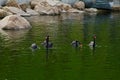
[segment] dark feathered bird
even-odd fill
[[[52,48],[53,47],[53,43],[49,42],[48,43],[45,41],[41,44],[46,48]]]
[[[52,48],[53,47],[53,43],[50,42],[49,39],[51,37],[47,36],[45,40],[42,44],[46,49]]]
[[[32,49],[32,51],[36,50],[38,47],[36,43],[33,43],[30,48]]]
[[[82,43],[76,40],[74,41],[72,41],[71,45],[74,47],[81,47],[82,49]]]
[[[91,49],[95,48],[96,46],[96,35],[93,36],[93,41],[90,42],[89,45]]]

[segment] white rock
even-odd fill
[[[87,12],[94,13],[98,11],[96,8],[86,8],[85,11]]]
[[[61,9],[61,11],[66,11],[73,8],[72,7],[70,4],[62,3],[58,3],[60,4],[55,5]]]
[[[4,7],[3,9],[14,14],[16,14],[22,16],[30,16],[30,14],[28,14],[22,10],[16,7]]]
[[[24,18],[18,15],[10,15],[8,16],[7,16],[3,19],[0,21],[0,29],[9,30],[19,30],[24,29],[31,28],[31,26],[29,22]]]
[[[60,4],[60,1],[54,0],[46,0],[47,3],[52,6],[56,6],[59,2]]]
[[[73,8],[71,9],[70,9],[66,12],[77,13],[83,13],[85,11],[81,11]]]
[[[47,2],[44,1],[40,3],[35,6],[35,11],[39,12],[39,14],[53,15],[60,14],[59,8],[58,7],[49,5]]]
[[[76,3],[72,6],[75,8],[79,9],[80,10],[84,10],[85,6],[85,3],[82,1],[78,1],[80,2],[74,2]]]
[[[4,10],[0,9],[0,17],[2,18],[6,16],[7,16],[7,12]]]
[[[39,13],[34,10],[27,8],[26,10],[26,14],[27,13],[33,16],[39,15]]]
[[[35,6],[39,3],[45,0],[31,0],[30,5],[32,6],[30,7],[34,9]]]

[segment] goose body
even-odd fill
[[[42,44],[46,49],[52,48],[53,47],[53,43],[49,41],[49,36],[47,36],[45,40]]]
[[[45,48],[52,48],[53,47],[53,43],[52,42],[48,42],[48,44],[45,40],[42,44]]]
[[[36,43],[33,43],[30,48],[32,49],[32,51],[36,50],[38,47]]]
[[[92,40],[89,44],[90,48],[92,48],[92,49],[96,47],[96,35],[93,36],[93,42]]]
[[[72,41],[71,45],[74,47],[82,47],[82,45],[79,41],[75,40],[76,41]]]

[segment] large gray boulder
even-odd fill
[[[31,26],[29,22],[24,18],[18,15],[11,15],[7,16],[3,19],[0,21],[0,29],[7,30],[18,30],[31,28]]]

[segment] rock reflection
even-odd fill
[[[11,39],[16,40],[21,38],[25,36],[24,35],[30,30],[20,30],[16,31],[12,30],[13,31],[9,30],[4,31],[6,30],[0,30],[0,33],[4,36],[5,36],[6,39]]]
[[[84,14],[82,13],[62,13],[61,15],[55,16],[32,16],[28,18],[27,18],[30,22],[34,24],[39,24],[37,23],[47,25],[48,24],[55,23],[59,23],[59,21],[69,19],[75,20],[73,19],[78,20],[83,20],[84,16]]]
[[[44,25],[52,23],[57,23],[59,19],[59,16],[32,16],[28,18],[27,18],[31,23],[36,24],[44,24]]]
[[[66,20],[67,19],[72,20],[70,19],[75,20],[73,19],[78,20],[83,20],[84,16],[84,14],[82,13],[65,13],[61,14],[60,18],[61,16],[61,20]]]

